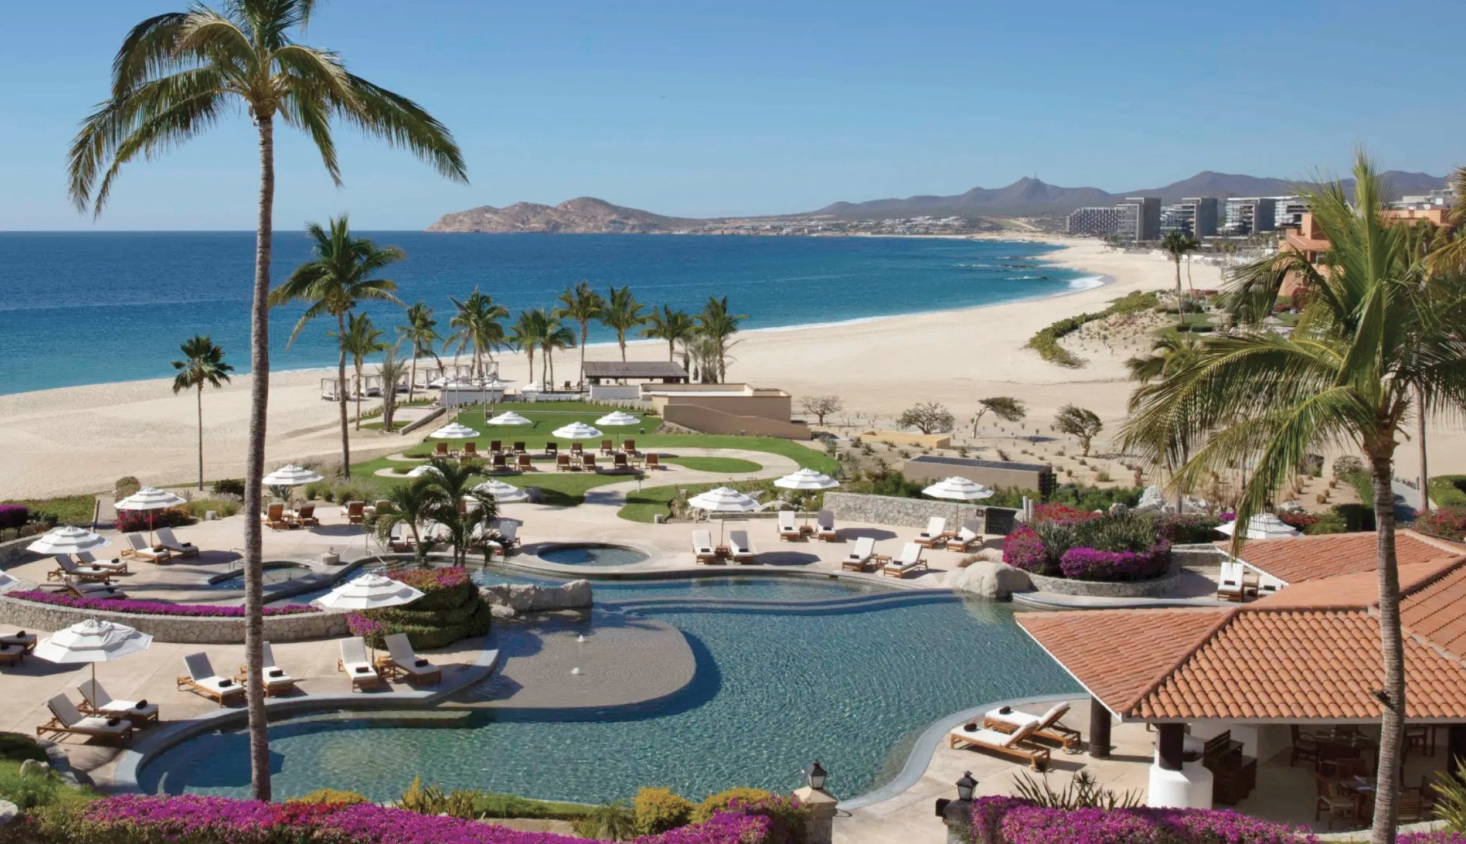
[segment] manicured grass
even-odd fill
[[[70,786],[55,776],[48,778],[33,775],[22,780],[19,773],[24,760],[47,761],[47,755],[29,736],[12,733],[0,733],[0,799],[15,803],[23,809],[54,805],[71,805],[89,802],[99,796],[90,789]]]
[[[473,792],[472,800],[475,813],[482,817],[495,818],[522,818],[576,820],[585,817],[593,808],[582,804],[535,800],[514,795],[479,792]]]
[[[824,452],[801,442],[769,437],[754,437],[731,435],[702,435],[658,434],[638,438],[638,448],[654,447],[660,449],[693,448],[722,449],[737,449],[782,455],[793,460],[802,468],[811,468],[831,476],[840,470],[838,462]]]
[[[496,475],[497,480],[519,487],[535,486],[544,491],[547,504],[562,506],[576,506],[584,502],[585,492],[596,487],[634,479],[634,474],[599,474],[583,472],[556,472],[549,461],[536,461],[537,471],[516,475]],[[376,489],[412,480],[403,473],[389,478],[375,476],[375,472],[384,468],[409,470],[420,464],[395,461],[385,458],[352,465],[352,481],[353,486],[370,486]]]
[[[59,524],[78,526],[91,524],[94,513],[95,497],[91,495],[74,495],[47,499],[20,499],[0,502],[4,503],[24,505],[29,509],[33,517],[45,515],[53,516]]]
[[[1440,475],[1431,477],[1428,482],[1428,487],[1431,500],[1438,506],[1466,506],[1466,475]]]
[[[708,472],[731,474],[746,474],[762,470],[762,465],[751,461],[737,458],[692,456],[690,457],[669,457],[661,460],[664,463],[680,465],[690,470]]]
[[[447,441],[453,448],[461,448],[463,443],[473,441],[481,451],[487,451],[492,440],[499,440],[506,445],[515,442],[525,442],[527,451],[540,452],[547,442],[555,441],[567,452],[570,441],[555,436],[553,432],[559,428],[579,422],[597,428],[596,421],[615,409],[575,402],[550,403],[496,405],[492,417],[511,409],[534,424],[518,426],[494,426],[485,424],[485,414],[481,408],[459,412],[455,421],[480,432],[482,436],[468,440]],[[601,438],[615,441],[629,437],[637,441],[638,448],[647,441],[641,431],[654,432],[662,425],[659,417],[633,413],[644,421],[641,425],[604,429],[603,437],[583,442],[598,450]],[[405,452],[410,456],[427,456],[439,441],[429,439]]]

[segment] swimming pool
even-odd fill
[[[820,614],[808,602],[775,608],[742,603],[830,601],[869,595],[876,588],[836,582],[737,577],[704,580],[596,583],[598,609],[587,618],[552,621],[559,626],[634,624],[638,617],[655,618],[683,631],[697,659],[697,675],[688,688],[651,704],[605,709],[555,711],[469,708],[408,716],[386,713],[365,717],[328,716],[283,722],[270,728],[276,794],[285,798],[325,786],[354,790],[378,800],[396,798],[416,774],[443,787],[477,788],[543,798],[594,802],[631,797],[641,785],[667,786],[694,799],[737,784],[785,790],[798,785],[800,768],[818,757],[832,773],[831,788],[848,798],[884,784],[900,769],[917,735],[937,718],[983,703],[1013,697],[1077,691],[1072,681],[1015,626],[1009,605],[922,594],[869,609],[847,600],[852,606]],[[140,771],[144,790],[247,796],[248,789],[247,737],[242,731],[199,737],[160,755]],[[524,644],[506,627],[499,638],[511,658]]]
[[[564,565],[603,566],[625,566],[644,562],[651,558],[648,553],[628,546],[602,543],[562,543],[548,546],[534,552],[535,556],[544,561]]]

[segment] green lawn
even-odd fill
[[[693,448],[722,449],[737,449],[763,452],[785,456],[793,460],[802,468],[811,468],[831,476],[840,470],[838,462],[824,452],[801,442],[769,437],[755,437],[732,435],[703,435],[657,434],[638,438],[638,448],[653,447],[660,449]]]
[[[1466,475],[1441,475],[1431,477],[1428,482],[1430,497],[1437,506],[1466,506]]]
[[[668,457],[660,462],[670,464],[676,464],[695,471],[712,472],[730,474],[746,474],[762,470],[762,465],[751,461],[737,458],[692,456],[690,457]]]
[[[537,471],[516,475],[498,475],[496,479],[518,487],[536,486],[543,490],[548,504],[562,506],[575,506],[583,503],[586,492],[590,489],[635,478],[634,474],[598,474],[582,472],[556,472],[548,461],[536,461]],[[391,478],[377,477],[373,473],[384,468],[409,470],[420,464],[395,461],[385,458],[353,464],[352,486],[369,486],[376,489],[410,480],[404,473]]]
[[[485,415],[482,409],[459,411],[455,421],[480,432],[482,436],[468,440],[445,441],[455,448],[461,448],[463,443],[473,441],[481,451],[487,451],[492,440],[499,440],[503,443],[524,442],[531,453],[541,451],[547,442],[554,441],[567,451],[570,441],[553,436],[556,429],[578,422],[597,428],[596,420],[615,410],[611,408],[575,402],[495,405],[492,417],[511,409],[534,424],[518,426],[493,426],[485,424]],[[614,440],[629,437],[636,440],[638,447],[646,442],[641,431],[654,432],[662,425],[659,417],[632,413],[643,420],[642,425],[603,429],[603,439]],[[429,439],[407,451],[408,456],[427,456],[440,440]],[[583,441],[599,449],[598,440]]]

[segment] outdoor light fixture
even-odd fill
[[[972,776],[969,770],[956,782],[956,786],[958,793],[958,799],[961,801],[970,801],[973,796],[974,790],[978,783]]]
[[[809,787],[815,790],[823,790],[828,773],[823,767],[819,761],[815,760],[811,766],[805,771]]]

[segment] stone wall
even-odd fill
[[[985,523],[983,533],[991,535],[1006,535],[1012,528],[1017,510],[1010,508],[990,507],[931,499],[915,499],[836,492],[824,493],[824,505],[839,520],[924,528],[932,516],[947,518],[948,528],[954,530],[969,521],[977,520]]]
[[[238,644],[244,642],[245,624],[243,618],[202,618],[121,613],[98,610],[86,610],[0,597],[0,622],[29,630],[56,631],[91,618],[110,621],[128,626],[153,636],[161,642],[200,644]],[[345,612],[313,612],[264,617],[265,638],[272,642],[289,642],[337,638],[349,635]]]
[[[1124,582],[1104,582],[1084,581],[1050,577],[1028,573],[1029,580],[1038,591],[1075,596],[1120,598],[1159,597],[1170,595],[1175,588],[1180,575],[1179,569],[1174,564],[1166,575],[1151,580]]]
[[[580,578],[554,587],[529,584],[499,584],[484,586],[478,590],[482,598],[494,608],[496,617],[512,617],[518,613],[552,611],[590,608],[593,603],[592,589],[589,581]]]

